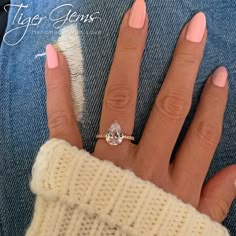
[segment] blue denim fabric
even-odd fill
[[[32,216],[34,197],[29,188],[32,164],[39,148],[48,138],[48,133],[45,100],[44,57],[34,58],[36,54],[43,52],[46,44],[54,42],[57,38],[57,34],[47,34],[46,32],[52,29],[52,23],[45,21],[36,29],[42,32],[36,35],[34,31],[36,27],[31,27],[21,42],[13,47],[3,43],[0,49],[0,236],[23,236]],[[225,65],[229,71],[229,79],[230,91],[224,125],[223,137],[212,162],[207,179],[225,166],[236,163],[236,80],[236,67],[235,62],[236,56],[236,2],[231,0],[206,0],[202,1],[188,0],[169,1],[165,0],[146,0],[149,17],[149,32],[141,69],[140,80],[134,135],[137,141],[140,139],[144,126],[157,94],[165,77],[178,36],[183,26],[196,12],[201,11],[206,12],[208,30],[209,34],[204,57],[194,91],[192,109],[187,119],[177,145],[180,143],[194,114],[204,82],[214,69],[220,65]],[[43,0],[39,1],[15,0],[11,4],[29,4],[29,8],[23,10],[24,16],[46,15],[54,8],[65,3],[70,3],[74,5],[73,10],[85,15],[100,12],[101,19],[90,24],[78,22],[77,26],[81,33],[81,40],[84,58],[85,98],[85,104],[83,119],[79,124],[86,150],[92,151],[95,144],[95,136],[98,130],[103,94],[109,71],[111,65],[120,23],[124,14],[132,5],[133,0],[98,0],[63,1],[59,0],[49,1]],[[234,202],[224,225],[229,228],[232,235],[236,235],[236,202]],[[7,32],[15,27],[12,22],[16,12],[16,7],[10,10]],[[23,34],[23,28],[11,34],[8,39],[12,42]],[[58,15],[62,14],[61,10]]]

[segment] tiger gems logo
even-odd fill
[[[97,20],[101,21],[101,17],[99,17],[100,12],[95,12],[91,14],[80,14],[72,9],[74,8],[73,4],[64,4],[59,6],[55,8],[47,15],[43,16],[38,15],[31,16],[27,16],[23,12],[29,9],[29,5],[25,5],[22,3],[18,5],[16,4],[8,4],[4,6],[4,9],[7,13],[7,8],[9,7],[14,10],[17,10],[13,18],[12,22],[10,22],[11,28],[4,34],[3,41],[8,45],[13,46],[19,44],[23,40],[25,36],[29,31],[30,28],[38,28],[43,22],[48,21],[52,24],[53,29],[58,30],[64,26],[69,23],[76,23],[80,22],[85,23],[92,23]],[[21,32],[21,34],[17,37],[15,37],[16,30]]]

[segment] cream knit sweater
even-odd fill
[[[171,194],[167,193],[153,184],[136,177],[134,173],[128,170],[123,170],[117,167],[108,161],[102,161],[92,156],[87,152],[72,146],[64,140],[54,139],[48,141],[41,147],[32,170],[31,190],[37,195],[35,206],[35,210],[32,222],[26,234],[28,236],[144,236],[178,236],[182,235],[193,236],[210,236],[229,235],[226,229],[221,225],[213,221],[206,215],[200,213],[190,205],[184,203]]]

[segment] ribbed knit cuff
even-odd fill
[[[63,140],[56,139],[52,139],[44,144],[40,149],[33,167],[32,174],[31,189],[37,196],[35,206],[35,210],[32,222],[27,232],[27,236],[35,235],[40,236],[68,235],[69,236],[80,235],[119,236],[123,235],[134,236],[158,236],[181,236],[185,235],[190,236],[208,236],[229,235],[226,229],[220,224],[211,220],[208,216],[200,213],[192,206],[184,203],[171,194],[167,193],[153,184],[137,177],[133,172],[119,168],[108,161],[102,161],[94,157],[84,150],[80,150]]]

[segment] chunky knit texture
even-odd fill
[[[64,140],[54,139],[48,141],[41,147],[32,170],[31,190],[37,195],[35,206],[35,210],[32,222],[26,234],[28,236],[68,236],[136,236],[177,236],[181,235],[194,236],[204,235],[209,236],[229,235],[226,229],[220,224],[211,220],[208,216],[200,213],[190,205],[184,203],[171,194],[167,193],[153,184],[137,177],[133,172],[119,168],[108,161],[102,161],[92,156],[87,152],[72,146]]]

